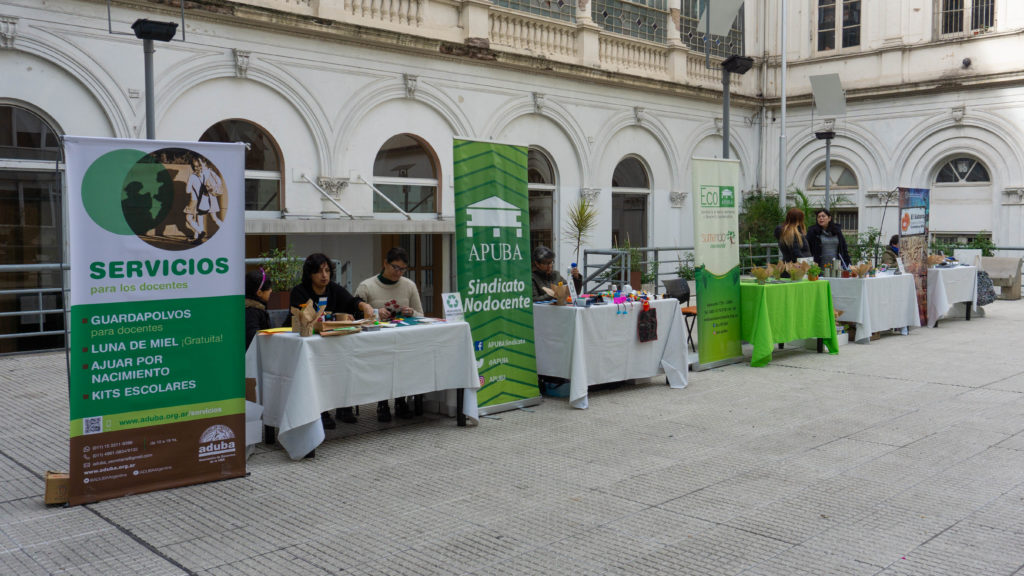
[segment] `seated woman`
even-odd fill
[[[897,263],[897,259],[899,256],[899,235],[893,235],[890,239],[887,247],[883,250],[882,257],[882,265],[886,266],[887,268],[894,269],[898,267]]]
[[[400,247],[393,247],[386,254],[381,272],[377,275],[361,282],[356,290],[355,295],[369,303],[377,312],[380,320],[387,320],[393,317],[423,317],[423,311],[417,287],[413,281],[403,275],[409,268],[409,257],[407,251]],[[415,414],[422,414],[423,395],[417,395],[414,400],[415,412],[409,408],[406,398],[395,398],[395,413],[398,418],[410,418]],[[387,400],[383,400],[378,403],[377,416],[379,422],[389,422],[391,418],[390,408]]]
[[[835,259],[839,259],[844,269],[850,265],[850,258],[845,237],[839,224],[832,220],[830,211],[824,208],[819,208],[816,212],[817,223],[809,228],[807,232],[807,239],[815,263],[823,269]]]
[[[811,257],[810,248],[807,239],[807,234],[804,223],[805,219],[804,213],[798,208],[792,207],[787,212],[784,224],[776,227],[775,232],[783,262],[790,263],[796,262],[800,258]]]
[[[533,294],[532,298],[534,302],[552,299],[543,289],[545,287],[552,288],[561,283],[565,284],[565,279],[554,270],[554,252],[546,246],[540,245],[535,248],[532,254],[532,274]],[[582,286],[582,278],[578,269],[573,267],[573,281],[576,292],[580,293]]]
[[[245,281],[245,306],[246,348],[247,350],[257,332],[271,327],[269,315],[267,311],[267,302],[272,291],[269,279],[264,269],[260,268],[246,274]]]
[[[335,319],[342,320],[346,319],[373,318],[373,308],[360,298],[352,296],[345,288],[331,280],[335,269],[334,264],[327,256],[321,253],[314,253],[307,257],[303,265],[302,282],[290,291],[290,307],[299,307],[311,300],[313,306],[317,306],[319,311],[319,300],[326,297],[325,313],[333,315]],[[351,407],[337,409],[337,414],[339,419],[347,423],[357,422]],[[320,415],[325,429],[334,429],[337,425],[329,413],[325,412]],[[289,316],[288,326],[291,320]]]

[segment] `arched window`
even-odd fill
[[[555,228],[554,207],[554,195],[556,188],[556,175],[553,163],[546,153],[536,147],[530,147],[528,154],[528,163],[527,167],[529,202],[530,242],[531,250],[541,244],[555,249],[554,242],[555,238],[553,232]]]
[[[941,165],[935,179],[935,184],[989,184],[991,179],[988,171],[982,163],[970,157],[956,157]]]
[[[856,176],[851,169],[839,162],[830,162],[830,189],[856,189],[858,186],[858,181]],[[825,164],[822,164],[814,173],[809,183],[808,188],[812,190],[825,190],[826,174]]]
[[[62,216],[61,173],[56,171],[60,145],[58,134],[43,117],[27,109],[13,104],[0,103],[0,265],[55,264],[62,261]],[[22,312],[62,309],[61,277],[59,271],[7,273],[4,278],[5,288],[40,291],[0,297],[0,312],[14,314],[0,316],[0,334],[32,334],[32,336],[0,339],[0,353],[57,348],[63,347],[63,314],[16,314]]]
[[[212,142],[245,142],[249,145],[245,153],[245,211],[282,211],[282,156],[276,142],[267,132],[257,125],[238,118],[219,122],[206,130],[199,141]]]
[[[858,207],[848,207],[855,199],[848,196],[851,194],[855,195],[859,185],[856,175],[849,167],[839,162],[832,161],[830,165],[829,178],[829,188],[832,193],[832,199],[841,203],[830,207],[833,218],[847,234],[856,234],[859,229],[859,216]],[[808,190],[824,193],[826,180],[826,170],[823,162],[813,174],[808,185]],[[842,201],[842,196],[846,196],[847,203]]]
[[[436,200],[438,181],[435,156],[429,148],[418,138],[410,134],[401,134],[392,137],[385,142],[376,156],[373,172],[374,186],[406,213],[436,213],[439,208]],[[375,194],[373,207],[375,213],[395,213],[394,208],[380,196]]]
[[[651,186],[647,168],[639,158],[630,156],[621,160],[614,170],[612,180],[612,244],[621,247],[627,240],[633,247],[642,247],[647,245],[647,206]]]

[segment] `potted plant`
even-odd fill
[[[264,260],[261,265],[266,272],[271,284],[273,292],[268,306],[273,309],[283,309],[288,307],[289,291],[301,281],[303,260],[293,255],[291,251],[291,246],[284,248],[275,248],[262,253],[258,257]]]
[[[646,292],[651,294],[655,293],[657,285],[659,271],[657,262],[651,262],[649,265],[649,269],[641,274],[641,289]]]
[[[807,271],[807,277],[809,281],[817,281],[822,271],[820,267],[816,264],[812,264]]]

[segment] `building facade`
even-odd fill
[[[954,240],[989,234],[997,245],[1024,246],[1024,74],[1017,55],[1024,52],[1024,4],[1010,0],[787,0],[746,0],[728,34],[704,43],[695,0],[527,0],[188,0],[183,11],[178,0],[1,0],[0,22],[0,265],[60,262],[64,254],[60,135],[144,138],[146,125],[142,43],[130,33],[136,19],[185,22],[175,41],[155,46],[155,136],[162,140],[246,141],[246,256],[289,245],[300,256],[318,250],[347,263],[355,282],[378,271],[382,254],[395,244],[407,247],[426,308],[436,312],[440,293],[454,285],[452,138],[471,138],[529,145],[531,243],[552,245],[562,267],[575,257],[561,235],[569,205],[582,196],[596,204],[600,222],[586,246],[693,246],[690,158],[723,156],[722,59],[735,53],[755,58],[751,71],[731,78],[730,157],[740,160],[742,190],[779,190],[779,152],[784,149],[785,183],[820,203],[826,177],[842,200],[837,215],[847,229],[895,231],[895,211],[887,193],[899,186],[932,188],[932,234]],[[838,72],[846,92],[847,114],[826,119],[814,112],[809,77]],[[32,273],[1,278],[5,288],[57,285],[60,278]],[[832,171],[824,172],[824,147],[813,133],[826,123],[834,128]],[[30,316],[13,316],[0,332],[16,332],[32,325]],[[4,297],[3,311],[27,310],[24,297]],[[786,61],[786,121],[782,138],[782,54]]]

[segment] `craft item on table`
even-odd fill
[[[868,276],[868,273],[872,266],[870,263],[860,263],[862,264],[852,265],[849,268],[851,274],[855,277],[863,278]]]
[[[765,284],[769,275],[769,269],[759,267],[755,267],[750,270],[751,275],[755,277],[758,284]]]
[[[613,301],[617,308],[616,315],[628,315],[628,311],[627,306],[629,302],[629,296],[620,296],[613,297]]]
[[[769,263],[768,267],[769,273],[776,281],[781,281],[783,273],[786,271],[786,264],[780,261],[773,264]]]
[[[811,265],[806,262],[796,262],[792,263],[788,263],[786,266],[791,279],[795,282],[802,280],[807,273],[807,272]]]
[[[637,323],[638,338],[640,342],[648,342],[657,340],[657,310],[650,307],[649,302],[644,301],[642,310],[638,315],[638,325]]]
[[[360,326],[344,326],[346,327],[327,328],[321,329],[319,333],[321,337],[328,337],[348,335],[360,332],[363,328]]]
[[[557,286],[551,287],[542,287],[545,293],[555,299],[554,305],[561,306],[566,305],[567,299],[569,295],[569,291],[567,286],[560,282]]]
[[[940,254],[932,255],[927,256],[927,266],[935,266],[944,262],[945,262],[946,258],[945,256]]]
[[[292,316],[292,331],[297,332],[303,337],[311,336],[313,334],[319,315],[311,299],[297,307],[291,307],[290,309]]]

